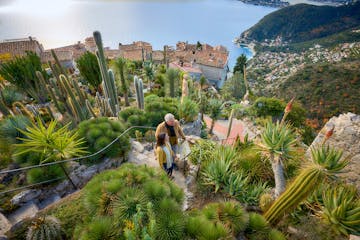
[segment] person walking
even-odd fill
[[[169,141],[169,137],[168,137],[167,133],[160,133],[157,137],[156,149],[155,150],[157,159],[158,159],[160,167],[165,170],[165,171],[169,177],[169,178],[173,179],[172,175],[175,155],[171,148]]]
[[[183,138],[181,139],[186,140],[185,134],[184,134],[180,125],[179,121],[176,120],[173,114],[169,113],[167,113],[164,118],[165,121],[161,123],[158,125],[155,134],[156,138],[157,137],[162,133],[167,133],[169,137],[169,141],[171,146],[171,148],[176,155],[178,152],[178,138]]]

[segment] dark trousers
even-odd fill
[[[167,164],[165,163],[163,163],[163,168],[166,172],[168,176],[172,176],[173,169],[173,165],[169,168],[167,168]]]

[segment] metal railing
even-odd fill
[[[133,129],[155,129],[155,127],[139,126],[133,126],[128,128],[111,142],[103,148],[96,152],[92,154],[84,156],[58,161],[47,163],[35,165],[19,168],[9,170],[1,171],[0,170],[0,175],[22,171],[26,171],[31,169],[45,167],[73,161],[77,161],[82,160],[93,157],[103,152],[116,142],[123,136]],[[41,182],[12,189],[1,192],[0,191],[0,195],[13,192],[24,189],[33,187],[52,182],[57,181],[64,178],[60,178],[52,179]]]
[[[92,154],[88,155],[54,162],[35,165],[19,168],[9,170],[1,171],[0,170],[0,175],[22,171],[26,171],[31,169],[38,168],[55,165],[68,162],[75,161],[83,160],[97,155],[103,152],[116,142],[123,136],[133,129],[156,129],[155,127],[139,126],[133,126],[128,128],[111,142],[103,148],[96,152]],[[44,181],[37,183],[19,187],[1,192],[0,191],[0,195],[1,195],[33,187],[53,182],[63,179],[65,179],[65,177],[59,177],[61,178],[57,178]],[[198,167],[196,175],[197,178],[199,173],[201,166],[201,162],[202,150],[200,146]],[[231,138],[219,139],[219,143],[222,144],[226,143],[226,141],[231,140],[236,140],[237,138],[236,136],[235,138]],[[188,154],[188,155],[179,160],[185,161],[184,162],[184,172],[185,170],[185,163],[186,165],[185,159],[191,154]],[[195,141],[195,145],[199,145],[196,143]]]

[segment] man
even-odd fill
[[[165,121],[159,124],[157,128],[155,133],[156,139],[160,133],[166,133],[168,134],[171,146],[172,149],[175,154],[177,153],[178,139],[178,138],[182,138],[184,140],[186,139],[185,135],[182,130],[179,123],[175,118],[173,114],[169,113],[164,116]]]

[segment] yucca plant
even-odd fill
[[[267,220],[272,223],[276,223],[284,214],[295,208],[311,194],[314,190],[316,185],[320,182],[322,182],[328,178],[333,178],[335,174],[340,172],[348,163],[348,159],[341,160],[342,152],[329,147],[330,146],[323,146],[311,149],[312,161],[307,167],[303,169],[282,195],[275,201],[264,215]]]
[[[185,226],[186,224],[185,219],[182,212],[181,211],[177,211],[173,209],[170,209],[166,212],[161,212],[156,218],[156,224],[154,229],[154,233],[155,239],[168,240],[183,239],[184,237]]]
[[[131,220],[133,216],[133,215],[137,213],[137,206],[139,206],[143,209],[146,209],[146,206],[148,202],[148,200],[145,194],[140,189],[132,188],[128,188],[121,192],[120,192],[113,202],[113,207],[115,216],[123,220]]]
[[[347,236],[347,235],[351,234],[360,235],[360,200],[355,187],[349,186],[338,186],[335,188],[329,189],[323,192],[323,196],[322,198],[324,206],[322,208],[320,215],[325,221],[328,224],[337,232]]]
[[[89,240],[87,239],[96,240],[101,240],[105,239],[109,240],[118,239],[117,229],[115,227],[113,223],[114,223],[114,219],[110,218],[112,217],[103,216],[102,217],[98,217],[93,219],[86,227],[83,231],[80,237],[81,240]]]
[[[40,217],[35,219],[32,223],[27,232],[26,239],[27,240],[50,240],[48,239],[55,240],[59,240],[63,239],[63,235],[61,227],[61,222],[60,224],[59,220],[54,217],[50,216],[43,216],[45,217]]]
[[[215,225],[221,224],[226,228],[231,235],[235,236],[242,231],[246,229],[248,223],[249,217],[247,213],[240,204],[234,201],[227,201],[229,202],[214,203],[208,204],[201,210],[201,214]]]
[[[259,146],[261,150],[269,159],[271,163],[273,172],[275,180],[275,197],[278,197],[285,189],[286,183],[284,173],[284,166],[283,161],[291,156],[295,146],[296,140],[293,133],[290,129],[290,125],[285,125],[278,123],[274,124],[270,121],[268,121],[262,134],[261,135],[261,142]]]
[[[18,138],[23,142],[16,145],[17,151],[16,155],[21,155],[30,152],[35,152],[41,154],[41,159],[40,164],[59,161],[73,157],[80,156],[86,152],[82,146],[83,140],[78,138],[77,132],[70,131],[68,127],[70,123],[56,130],[57,120],[51,121],[47,127],[38,119],[38,125],[34,124],[30,127],[27,127],[27,131],[19,129],[20,132],[26,136],[26,138]],[[59,163],[60,166],[70,182],[71,182],[74,188],[77,188],[69,176],[65,168],[65,164]]]

